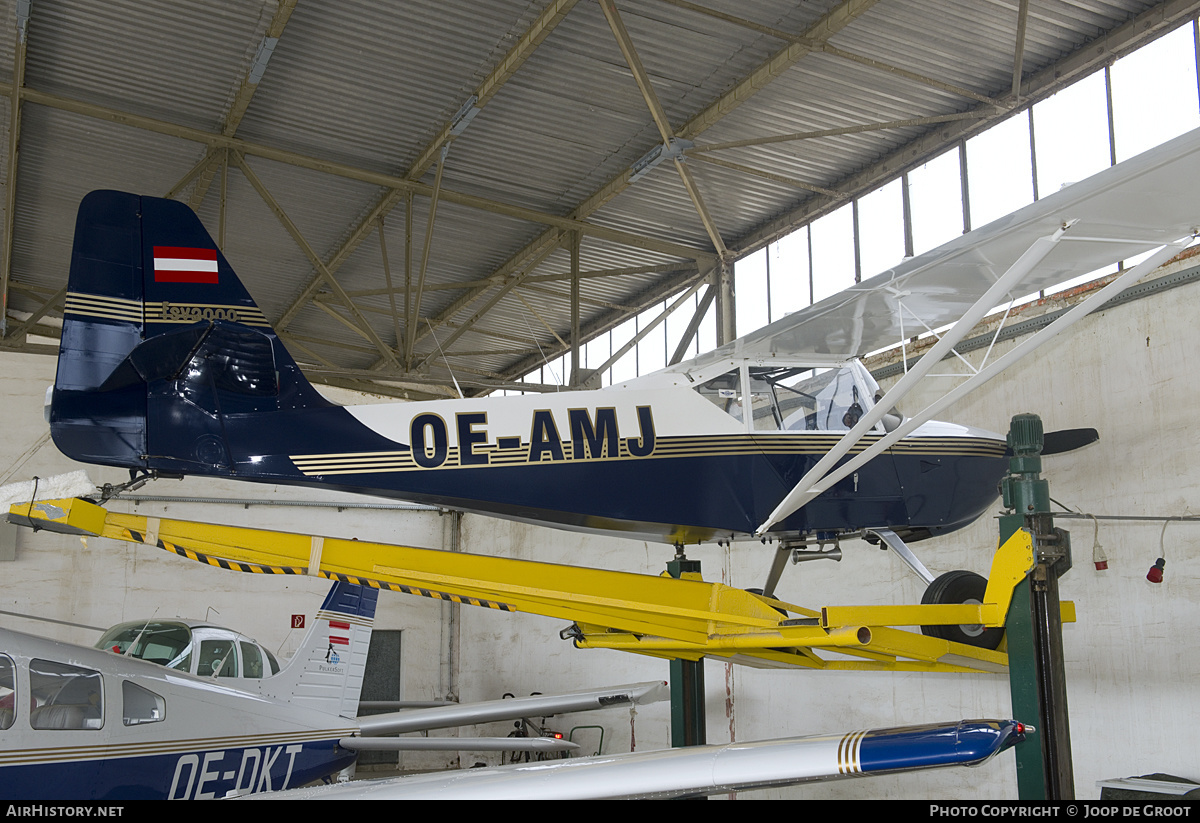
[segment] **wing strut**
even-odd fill
[[[808,493],[823,476],[911,390],[1011,289],[1031,272],[1055,247],[1074,221],[1070,221],[1050,235],[1039,238],[993,284],[916,364],[839,441],[797,484],[756,531],[759,535],[800,508],[817,495]]]
[[[1191,243],[1194,237],[1189,236],[1160,247],[1140,264],[1123,272],[1105,287],[968,379],[834,471],[828,471],[834,463],[848,452],[867,430],[899,401],[918,379],[943,358],[947,349],[958,342],[990,307],[977,311],[1042,242],[1056,243],[1062,236],[1062,229],[1053,236],[1040,238],[1034,245],[910,371],[842,438],[834,449],[808,472],[757,530],[759,535],[806,504],[959,399],[1001,372],[1101,306],[1127,286],[1149,273],[1174,256]]]

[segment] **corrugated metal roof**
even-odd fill
[[[246,162],[395,357],[404,362],[408,323],[417,323],[413,372],[442,378],[445,356],[467,375],[512,377],[561,352],[570,335],[570,264],[563,218],[581,221],[581,322],[586,334],[602,331],[685,287],[712,266],[716,249],[670,160],[630,185],[629,168],[663,140],[599,0],[413,0],[391,5],[361,0],[109,0],[32,0],[22,97],[8,298],[15,317],[33,311],[64,285],[76,205],[87,191],[105,187],[165,196],[212,150],[244,152]],[[758,0],[615,0],[617,10],[671,129],[694,141],[696,151],[716,143],[975,111],[980,119],[696,152],[686,162],[732,260],[851,197],[1079,75],[1191,18],[1200,3],[1121,0],[1031,0],[1022,67],[1026,85],[1019,100],[1010,98],[1019,0],[962,3],[951,0]],[[269,318],[302,347],[295,355],[331,379],[403,379],[339,300],[235,163],[228,172],[225,251]],[[485,103],[469,126],[449,143],[419,312],[405,306],[406,274],[413,295],[421,266],[440,141],[454,117],[477,91]],[[220,214],[217,164],[178,190],[216,236]],[[9,100],[17,65],[17,3],[0,1],[0,76]],[[245,87],[266,35],[280,35],[259,84]],[[392,316],[377,222],[381,215],[398,318]],[[11,111],[0,103],[0,124],[8,147]],[[406,189],[412,193],[411,237],[407,234]]]

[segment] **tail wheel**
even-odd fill
[[[921,602],[926,605],[982,604],[987,582],[985,578],[973,572],[962,570],[955,570],[939,576],[928,586]],[[1004,632],[1003,628],[986,628],[981,625],[938,625],[922,626],[921,630],[925,635],[972,646],[994,650],[1000,645]]]

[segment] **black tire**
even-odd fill
[[[971,603],[982,603],[987,584],[984,577],[969,571],[955,570],[939,576],[928,587],[922,599],[922,605],[937,604],[941,605]],[[922,633],[929,636],[982,648],[994,650],[1000,645],[1005,631],[1001,628],[985,628],[979,625],[932,625],[921,627]]]

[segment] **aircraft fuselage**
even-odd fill
[[[354,762],[355,753],[338,747],[338,740],[358,731],[355,721],[272,700],[210,679],[193,677],[152,663],[0,629],[0,799],[33,800],[202,799],[296,787],[339,771]]]

